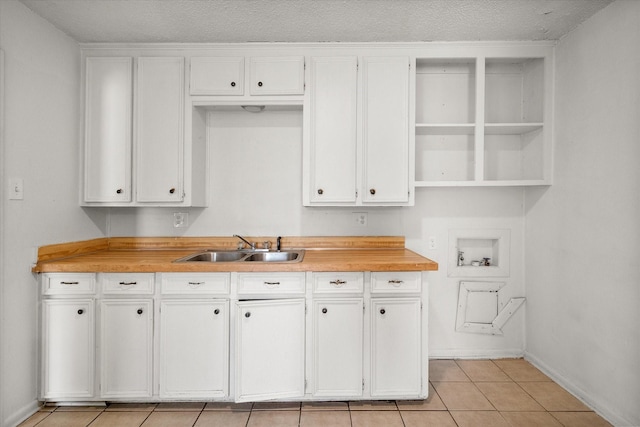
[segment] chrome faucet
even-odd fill
[[[250,242],[241,236],[236,234],[234,234],[233,237],[235,237],[239,239],[245,243],[250,247],[252,251],[255,251],[256,249],[256,244]]]
[[[263,251],[267,252],[270,250],[271,246],[271,242],[269,241],[264,241],[262,244],[262,248],[258,248],[256,243],[252,243],[240,235],[234,234],[233,236],[239,239],[248,245],[251,251],[258,251],[262,252]],[[238,249],[241,250],[244,248],[244,244],[240,242],[238,242]]]

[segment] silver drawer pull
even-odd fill
[[[204,282],[188,282],[188,285],[191,286],[199,286],[204,284]]]
[[[335,286],[340,287],[348,282],[338,279],[336,280],[330,281],[330,285],[331,284]]]
[[[279,286],[280,284],[280,282],[273,282],[263,281],[264,285],[271,286]]]
[[[398,287],[403,283],[405,283],[401,280],[397,280],[393,279],[395,280],[389,280],[388,283],[396,287]]]
[[[125,282],[123,281],[118,283],[123,286],[130,286],[135,285],[138,283],[136,282]]]
[[[59,282],[63,285],[77,285],[80,283],[77,281],[69,282],[65,281],[61,281],[63,282]]]

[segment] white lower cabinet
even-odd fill
[[[370,315],[371,327],[371,345],[370,349],[371,361],[371,397],[412,396],[419,396],[422,388],[421,349],[421,300],[418,296],[414,298],[372,298]]]
[[[42,368],[41,395],[43,399],[66,399],[91,398],[94,394],[94,356],[95,352],[94,335],[94,299],[65,299],[63,300],[46,300],[42,302],[42,331],[43,337],[42,344]]]
[[[363,298],[337,298],[314,299],[312,312],[313,320],[313,397],[333,397],[362,396],[363,386],[363,321],[364,317]]]
[[[228,394],[229,336],[229,300],[207,300],[191,299],[189,300],[166,300],[161,303],[160,316],[160,338],[159,381],[160,387],[159,394],[161,398],[225,398]]]
[[[248,301],[238,301],[236,313],[236,345],[235,400],[239,402],[268,400],[282,398],[300,398],[304,396],[305,388],[305,298],[297,299],[283,299]]]
[[[100,301],[100,336],[101,398],[143,398],[152,396],[153,312],[153,304],[151,299],[108,299]]]
[[[428,388],[428,359],[426,313],[427,291],[420,272],[292,272],[193,273],[45,274],[42,279],[41,312],[42,329],[40,398],[44,401],[153,401],[210,400],[244,402],[274,400],[410,399],[426,398]]]

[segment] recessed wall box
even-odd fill
[[[447,276],[452,277],[509,277],[510,229],[458,229],[449,231],[448,265]],[[459,262],[462,254],[463,261]]]

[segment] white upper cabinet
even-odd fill
[[[340,57],[312,57],[310,62],[308,103],[305,108],[305,123],[303,177],[303,202],[305,206],[402,205],[412,204],[409,189],[409,75],[409,57],[361,57],[362,70],[358,71],[358,56]]]
[[[84,202],[109,202],[126,203],[132,201],[131,188],[132,120],[133,78],[133,62],[131,57],[89,57],[86,62],[85,99],[85,133]]]
[[[163,205],[183,205],[185,193],[185,115],[184,102],[185,96],[184,57],[87,57],[86,62],[85,85],[85,140],[84,185],[83,204],[90,205],[122,206]],[[200,178],[190,176],[189,185]]]
[[[300,95],[304,93],[304,57],[300,56],[296,57],[252,57],[250,68],[250,95]]]
[[[141,202],[180,202],[183,198],[183,185],[184,97],[184,57],[139,57],[138,65],[136,146],[136,178],[137,186],[136,201]]]
[[[363,202],[367,204],[407,204],[409,200],[409,57],[364,57],[363,62],[363,92],[362,113],[363,117],[362,128],[363,152]]]
[[[232,96],[299,95],[304,94],[304,56],[274,56],[268,57],[254,56],[246,57],[238,56],[205,56],[201,57],[192,57],[190,63],[190,95]],[[248,69],[244,68],[246,63]]]
[[[244,57],[192,57],[190,64],[190,95],[244,95]]]
[[[305,181],[304,201],[306,205],[334,203],[355,204],[357,187],[356,176],[357,130],[357,57],[313,57],[310,61],[309,105],[307,115],[311,118],[308,122],[308,149],[304,160],[306,172],[304,175]]]

